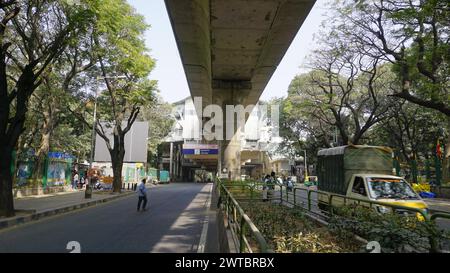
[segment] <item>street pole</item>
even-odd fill
[[[88,185],[86,185],[85,198],[89,200],[92,196],[92,171],[94,158],[95,140],[96,133],[97,111],[97,105],[98,89],[98,85],[97,83],[96,93],[95,91],[94,108],[94,119],[92,127],[91,142],[91,148],[90,159],[88,175],[90,171],[91,172],[89,176],[88,183]]]
[[[170,143],[170,169],[169,167],[170,171],[169,171],[170,173],[170,179],[172,179],[173,169],[173,152],[174,144],[172,140]]]
[[[304,157],[305,171],[305,180],[308,175],[307,162],[306,154],[306,150],[304,150]]]

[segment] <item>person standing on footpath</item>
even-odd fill
[[[145,185],[146,181],[146,180],[144,177],[139,185],[137,190],[138,190],[139,197],[138,201],[137,210],[139,212],[141,207],[142,201],[144,202],[143,205],[143,211],[144,211],[148,210],[146,208],[148,200],[147,197],[147,189]]]
[[[77,172],[76,171],[73,179],[72,187],[75,191],[78,187],[79,179],[79,176]]]

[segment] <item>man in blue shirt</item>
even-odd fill
[[[144,201],[143,206],[143,211],[146,211],[147,199],[147,189],[145,185],[146,181],[146,179],[144,178],[138,187],[137,192],[138,190],[139,197],[137,209],[138,213],[140,210],[142,201]]]

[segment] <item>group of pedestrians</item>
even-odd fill
[[[147,209],[147,205],[148,201],[147,196],[147,192],[146,183],[148,178],[150,183],[151,181],[151,175],[150,177],[142,179],[140,184],[139,185],[136,190],[138,193],[138,199],[137,212],[141,211],[141,205],[142,207],[142,211],[146,211]],[[79,173],[75,171],[75,173],[72,180],[72,189],[77,190],[75,189],[81,188],[86,184],[88,183],[88,177],[84,178],[82,175],[80,179],[80,177]]]
[[[75,174],[72,181],[72,188],[73,190],[82,189],[88,182],[88,178],[86,177],[80,176],[78,172],[75,172]]]
[[[275,185],[284,186],[288,192],[292,192],[294,187],[294,183],[290,177],[283,176],[279,176],[277,177],[275,172],[271,172],[270,176],[269,174],[268,174],[262,177],[263,187],[263,201],[268,201],[270,197],[273,193],[274,188],[275,190]]]

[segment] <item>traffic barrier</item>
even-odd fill
[[[236,200],[232,195],[225,185],[221,183],[220,178],[217,178],[218,189],[219,193],[219,200],[221,200],[221,207],[224,212],[227,224],[227,227],[230,231],[235,244],[240,253],[253,252],[246,234],[248,231],[251,237],[255,240],[259,249],[259,252],[264,253],[273,253],[274,251],[270,249],[266,241],[259,230],[245,213]],[[233,185],[241,188],[241,190],[246,188],[246,186],[242,184],[240,185]],[[250,194],[253,198],[253,193]]]
[[[300,187],[294,187],[292,193],[286,190],[286,194],[284,191],[285,186],[281,185],[274,185],[272,190],[270,201],[275,201],[292,207],[301,209],[310,215],[326,221],[333,215],[336,208],[340,206],[353,205],[362,206],[373,209],[380,206],[389,208],[390,213],[401,213],[411,217],[416,217],[425,221],[430,221],[434,222],[438,219],[445,219],[450,220],[450,213],[443,211],[424,209],[420,209],[371,200],[341,195],[323,191]],[[238,201],[263,201],[262,195],[258,198],[254,193],[258,190],[268,186],[263,183],[252,181],[238,181],[234,182],[226,182],[220,183],[221,187],[232,190],[238,188],[242,191],[248,190],[250,198],[234,198],[231,200]],[[430,237],[431,251],[439,251],[434,237]],[[229,215],[229,210],[227,207],[226,215]],[[239,235],[239,228],[236,233]],[[225,192],[230,195],[229,191]],[[327,200],[326,202],[321,200]],[[233,201],[227,201],[232,203]]]

